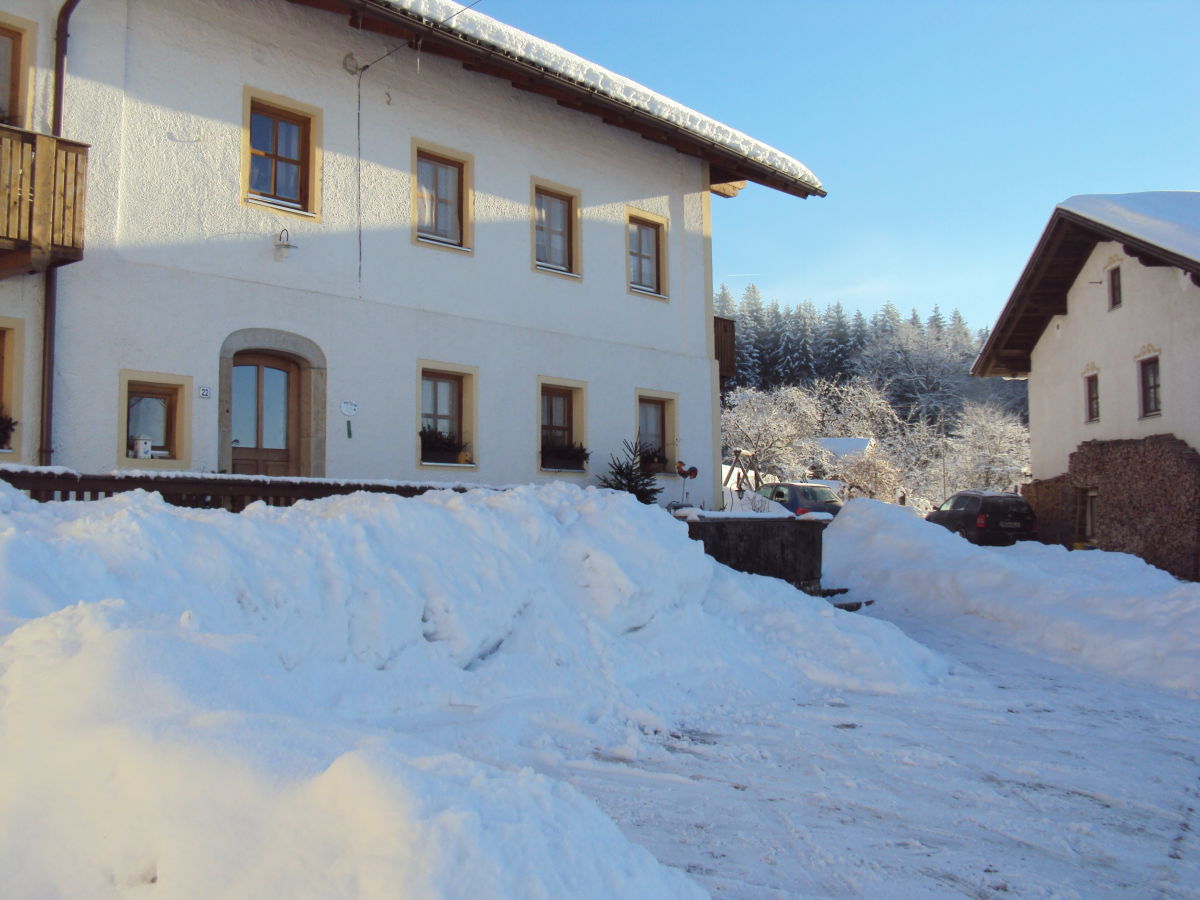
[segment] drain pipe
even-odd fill
[[[37,463],[42,466],[51,465],[53,456],[53,398],[57,301],[58,289],[57,267],[49,266],[44,273],[40,426],[40,443]],[[69,20],[80,0],[66,0],[59,12],[56,31],[51,136],[61,137],[63,115]]]

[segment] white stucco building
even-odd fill
[[[1037,511],[1043,536],[1069,544],[1085,541],[1138,554],[1184,577],[1200,578],[1200,393],[1200,192],[1154,192],[1137,194],[1073,197],[1057,207],[973,370],[973,374],[1028,376],[1033,485],[1026,491]]]
[[[561,50],[476,13],[439,0],[55,0],[0,0],[0,42],[12,58],[8,122],[88,146],[86,182],[48,178],[56,197],[52,221],[86,214],[85,249],[56,232],[50,249],[8,233],[6,279],[0,282],[0,405],[19,422],[0,460],[97,472],[128,468],[499,483],[565,478],[586,484],[635,434],[660,447],[669,474],[678,458],[704,470],[691,498],[711,504],[719,482],[717,380],[711,305],[710,197],[734,195],[747,179],[802,197],[825,193],[816,178],[794,159]],[[584,467],[567,452],[540,452],[582,445],[593,455]]]

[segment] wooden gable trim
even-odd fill
[[[1200,261],[1179,255],[1065,209],[1056,208],[1041,238],[1000,316],[994,329],[971,370],[974,376],[1023,376],[1029,374],[1031,353],[1053,316],[1067,314],[1067,295],[1095,246],[1104,241],[1118,241],[1126,254],[1147,266],[1174,266],[1189,274],[1193,283],[1200,287]]]

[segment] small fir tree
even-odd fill
[[[598,477],[599,484],[604,487],[633,494],[640,502],[650,505],[654,504],[658,495],[662,490],[653,473],[644,470],[642,466],[642,456],[651,449],[638,440],[622,442],[625,450],[623,459],[611,454],[608,473]]]

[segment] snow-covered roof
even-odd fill
[[[1154,246],[1200,262],[1200,191],[1157,191],[1111,195],[1080,195],[1072,197],[1060,204],[1057,208],[1072,212],[1133,238],[1138,238]]]
[[[979,376],[1028,375],[1031,363],[1030,354],[1052,317],[1067,313],[1066,295],[1096,244],[1103,241],[1119,241],[1125,252],[1146,265],[1172,265],[1189,274],[1195,284],[1200,285],[1200,191],[1160,191],[1110,195],[1078,195],[1058,204],[970,373]]]
[[[688,152],[701,151],[706,148],[717,151],[713,161],[736,178],[752,180],[798,196],[825,195],[822,184],[805,165],[785,153],[562,48],[450,0],[369,0],[364,7],[390,10],[427,34],[457,39],[459,46],[447,49],[461,53],[486,53],[491,64],[510,64],[532,70],[556,84],[560,90],[565,87],[599,103],[609,102],[678,130],[695,142]],[[508,78],[506,70],[488,73]],[[652,139],[642,128],[633,127]],[[735,165],[739,159],[747,165]]]

